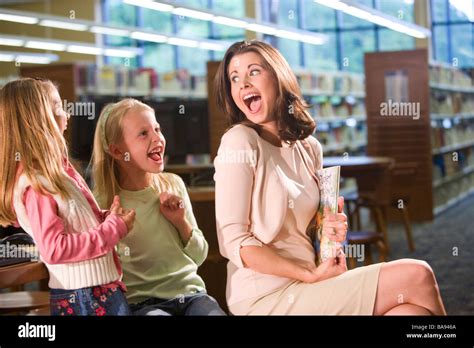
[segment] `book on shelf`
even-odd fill
[[[444,64],[432,62],[429,68],[429,72],[430,82],[435,84],[456,87],[466,88],[470,88],[474,87],[474,82],[467,72],[465,72],[458,68]]]
[[[303,93],[317,93],[330,95],[337,94],[363,94],[365,91],[364,82],[364,78],[362,74],[356,74],[342,71],[328,72],[314,72],[303,70],[295,70],[295,74],[298,83]]]
[[[316,172],[319,181],[320,193],[320,203],[316,219],[319,232],[318,234],[319,244],[319,253],[320,261],[323,262],[331,257],[335,257],[335,252],[340,243],[331,240],[322,233],[323,227],[323,220],[325,212],[338,213],[338,202],[340,183],[340,166],[335,166],[333,167],[325,168]]]
[[[77,64],[75,67],[76,94],[81,95],[86,94],[135,96],[139,95],[144,96],[163,93],[167,96],[175,94],[179,98],[183,93],[197,91],[205,94],[207,86],[207,78],[204,76],[195,76],[188,73],[188,71],[183,69],[166,73],[157,73],[155,69],[151,68],[129,68],[121,66],[104,65],[100,66],[93,64]]]

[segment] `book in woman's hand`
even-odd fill
[[[340,166],[333,167],[325,168],[316,172],[319,179],[320,193],[320,203],[317,215],[317,221],[319,228],[318,236],[320,244],[320,258],[321,262],[325,261],[330,257],[334,257],[338,243],[329,239],[328,237],[322,234],[323,226],[323,219],[325,212],[338,213],[339,182],[340,180]]]

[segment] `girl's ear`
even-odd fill
[[[117,145],[113,144],[110,144],[109,147],[109,152],[112,157],[117,160],[121,160],[123,158],[123,154],[122,152]]]

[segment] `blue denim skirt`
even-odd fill
[[[92,287],[84,288],[74,290],[54,289],[50,289],[50,305],[51,315],[56,316],[94,316],[117,315],[131,315],[128,303],[121,288],[119,287],[96,286]]]

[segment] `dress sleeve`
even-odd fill
[[[247,130],[242,127],[234,127],[225,134],[222,138],[218,153],[214,161],[215,171],[214,179],[216,184],[216,227],[220,251],[222,255],[228,259],[239,268],[244,267],[240,254],[240,247],[249,245],[262,246],[262,242],[250,232],[250,220],[252,191],[258,157],[258,149],[256,140],[250,132],[254,130]]]

